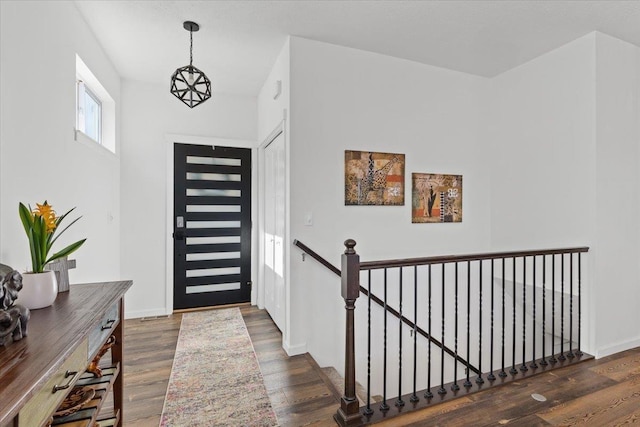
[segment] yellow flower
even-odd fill
[[[50,204],[49,206],[46,200],[42,205],[36,203],[36,208],[33,212],[34,216],[38,216],[42,217],[45,223],[46,227],[46,232],[49,233],[53,232],[56,228],[56,217],[55,212]]]

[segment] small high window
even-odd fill
[[[116,152],[115,133],[115,102],[104,87],[78,55],[76,56],[76,140],[89,143],[96,143],[114,153]]]
[[[100,100],[85,84],[82,80],[77,80],[77,129],[96,142],[101,144],[102,134],[101,130],[102,126],[102,104]]]

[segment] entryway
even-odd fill
[[[236,303],[249,302],[251,295],[251,149],[175,143],[174,148],[174,205],[173,220],[174,260],[173,264],[174,286],[173,309],[186,309]]]

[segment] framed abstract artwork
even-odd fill
[[[400,154],[345,150],[345,205],[381,205],[398,206],[404,205],[404,188],[405,154]]]
[[[462,175],[431,174],[425,173],[412,173],[412,223],[433,223],[462,222]]]

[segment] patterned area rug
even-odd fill
[[[160,427],[197,426],[277,426],[278,423],[266,390],[255,353],[239,308],[231,308],[189,313],[183,315],[178,341],[160,423]]]

